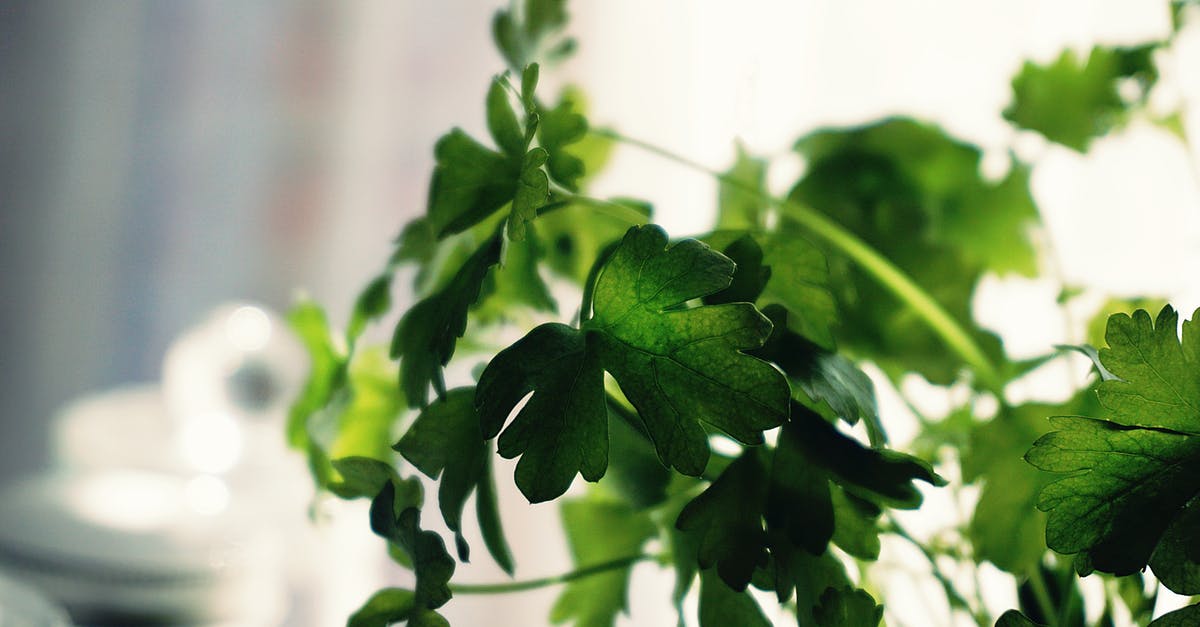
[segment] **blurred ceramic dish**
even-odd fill
[[[0,574],[0,627],[70,627],[71,623],[66,612],[45,598],[39,591]]]
[[[280,546],[242,514],[219,479],[207,476],[186,479],[140,471],[110,471],[96,473],[47,475],[13,482],[0,489],[0,567],[16,578],[48,591],[80,624],[97,625],[235,625],[276,625],[283,613],[285,591],[278,575]]]

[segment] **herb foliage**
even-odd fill
[[[550,100],[538,88],[540,72],[569,55],[577,43],[568,34],[565,0],[524,0],[495,14],[492,37],[509,70],[490,80],[483,99],[490,145],[456,128],[443,135],[436,145],[426,214],[405,227],[383,272],[365,286],[344,334],[335,333],[322,309],[309,300],[296,305],[289,319],[313,359],[310,380],[291,408],[288,442],[305,453],[317,487],[338,497],[370,499],[370,529],[387,541],[389,554],[414,575],[412,589],[388,588],[374,594],[349,618],[350,627],[448,625],[437,611],[457,594],[509,592],[565,584],[548,618],[556,624],[609,627],[628,609],[630,571],[645,560],[675,572],[673,602],[685,624],[684,598],[696,587],[700,627],[771,625],[759,602],[769,592],[802,626],[875,626],[884,619],[870,564],[879,558],[884,536],[910,542],[927,558],[950,610],[983,626],[1084,625],[1082,601],[1074,574],[1103,573],[1111,582],[1100,624],[1109,625],[1120,603],[1134,620],[1149,621],[1154,605],[1139,573],[1148,567],[1159,582],[1179,594],[1200,595],[1200,324],[1193,318],[1176,334],[1178,314],[1164,306],[1155,321],[1143,310],[1107,318],[1106,349],[1069,346],[1093,358],[1098,376],[1068,400],[1058,404],[1008,402],[1004,386],[1058,355],[1026,361],[1009,360],[998,338],[976,322],[970,311],[975,288],[986,273],[1033,275],[1045,265],[1030,233],[1040,218],[1029,187],[1031,166],[1014,158],[1007,175],[991,181],[980,174],[982,151],[936,127],[907,117],[816,131],[796,141],[807,168],[783,198],[766,189],[767,162],[740,147],[729,170],[708,172],[719,182],[715,230],[695,238],[674,239],[654,223],[649,204],[626,198],[600,199],[586,194],[589,181],[618,143],[647,149],[694,168],[688,159],[588,123],[584,95],[572,87]],[[1027,63],[1012,81],[1013,99],[1003,116],[1051,140],[1084,152],[1092,140],[1142,114],[1157,77],[1154,53],[1171,39],[1135,48],[1093,48],[1085,60],[1067,52],[1049,65]],[[563,527],[577,570],[554,578],[465,586],[452,580],[458,565],[474,555],[462,530],[478,524],[488,555],[511,576],[520,556],[511,555],[496,502],[494,455],[517,460],[514,483],[531,503],[557,500],[582,478],[588,487],[560,502]],[[970,398],[939,421],[918,416],[924,429],[913,444],[913,454],[890,449],[874,388],[917,374],[933,384],[960,383]],[[912,537],[891,513],[919,507],[930,489],[959,490],[934,470],[935,463],[981,489],[971,518],[953,545]],[[985,561],[1013,575],[1020,607],[993,619],[942,567],[947,560],[981,566]],[[430,508],[417,472],[437,482],[437,511],[454,537],[453,554],[439,534],[421,526]],[[443,370],[464,352],[484,360],[475,384],[448,388]],[[397,268],[414,267],[417,303],[393,313],[392,290]],[[390,360],[376,347],[357,347],[369,325],[393,318]],[[1153,621],[1156,627],[1196,623],[1200,606],[1189,606]],[[490,346],[488,330],[518,326],[525,335],[508,346]],[[568,283],[578,288],[579,304],[560,302],[548,285]],[[1090,327],[1103,326],[1106,314],[1151,302],[1108,302]],[[1131,101],[1117,90],[1121,81],[1135,81],[1139,93]],[[717,453],[714,437],[734,442],[736,454]],[[868,361],[883,371],[874,382],[859,366]],[[977,402],[998,405],[994,415],[978,417]],[[475,515],[463,516],[473,493]]]

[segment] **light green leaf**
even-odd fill
[[[584,160],[572,152],[572,146],[584,138],[588,131],[588,122],[582,114],[581,96],[577,90],[566,90],[560,97],[558,104],[552,109],[546,109],[541,112],[541,123],[538,129],[539,144],[548,152],[547,171],[554,180],[570,190],[577,190],[580,179],[586,174],[590,173]]]
[[[515,567],[513,558],[502,527],[499,512],[492,461],[492,452],[489,445],[485,463],[484,473],[479,482],[476,497],[476,508],[483,538],[488,551],[499,566],[508,574],[512,576]]]
[[[463,231],[478,223],[506,204],[513,200],[522,170],[522,158],[513,159],[483,146],[460,129],[456,128],[440,139],[435,146],[436,163],[430,186],[428,218],[439,238]]]
[[[647,513],[637,511],[622,503],[592,499],[564,501],[561,508],[563,522],[576,568],[582,568],[639,555],[643,544],[655,534],[656,528]],[[632,565],[610,570],[573,581],[564,589],[552,608],[550,618],[555,624],[568,622],[577,627],[611,627],[615,622],[617,614],[627,611],[627,590]]]
[[[511,157],[521,158],[525,153],[528,144],[525,138],[525,134],[511,104],[509,93],[502,78],[493,80],[489,89],[486,100],[487,123],[490,134],[503,152]]]
[[[767,165],[766,161],[752,157],[739,142],[736,147],[737,155],[734,164],[723,174],[731,181],[721,180],[718,187],[717,230],[743,230],[756,231],[765,227],[764,215],[768,206],[762,200],[765,194],[765,186]]]
[[[387,483],[395,481],[399,484],[401,480],[393,466],[380,460],[367,457],[347,457],[331,460],[332,467],[342,479],[338,482],[329,485],[329,490],[344,499],[365,498],[374,498]],[[415,499],[419,506],[424,494],[419,492],[420,484],[417,482],[418,494]]]
[[[493,38],[499,50],[511,69],[520,71],[533,61],[556,62],[570,54],[574,47],[574,40],[569,38],[555,38],[556,34],[560,33],[567,23],[566,0],[523,0],[519,11],[512,9],[500,9],[495,15],[492,25]]]
[[[602,211],[590,205],[573,204],[542,216],[537,219],[547,247],[546,263],[553,271],[582,285],[601,251],[614,242],[619,241],[631,226],[646,223],[651,217],[651,207],[644,203],[618,199],[609,202],[621,205],[621,213]],[[640,218],[635,222],[629,221],[635,217]]]
[[[1100,383],[1097,391],[1107,419],[1064,417],[1051,418],[1056,431],[1039,438],[1025,459],[1042,470],[1068,474],[1044,488],[1037,507],[1048,513],[1046,544],[1060,553],[1077,554],[1076,566],[1082,575],[1094,569],[1123,576],[1144,568],[1170,525],[1182,515],[1184,506],[1200,492],[1200,361],[1200,324],[1193,320],[1184,323],[1182,343],[1176,334],[1178,314],[1165,306],[1154,323],[1146,311],[1111,316],[1106,337],[1110,346],[1099,353],[1102,363],[1120,379]],[[1180,594],[1200,593],[1190,577],[1183,579]]]
[[[546,173],[541,169],[548,161],[548,154],[545,149],[538,147],[526,153],[521,165],[520,176],[512,203],[512,212],[507,225],[508,237],[515,241],[522,241],[525,237],[526,224],[537,217],[537,210],[546,204],[549,194],[549,182]]]
[[[1158,76],[1152,57],[1156,44],[1131,48],[1094,47],[1085,61],[1079,59],[1073,50],[1066,50],[1051,64],[1042,66],[1028,61],[1012,81],[1013,100],[1004,112],[1004,117],[1023,128],[1037,131],[1049,139],[1081,152],[1085,151],[1093,138],[1103,135],[1124,122],[1129,108],[1118,93],[1119,81],[1134,78],[1141,89],[1137,100],[1143,100]]]

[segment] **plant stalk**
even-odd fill
[[[450,589],[453,594],[495,594],[519,592],[566,583],[613,570],[628,567],[640,561],[660,560],[660,556],[644,554],[639,554],[596,564],[558,575],[529,580],[489,584],[449,584]]]

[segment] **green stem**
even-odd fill
[[[453,594],[494,594],[518,592],[566,583],[609,571],[628,567],[640,561],[660,560],[662,556],[643,554],[639,554],[596,564],[558,575],[536,579],[492,584],[457,584],[451,583],[449,586]]]
[[[592,133],[642,149],[689,168],[708,174],[724,184],[740,189],[783,211],[792,219],[834,248],[839,250],[921,317],[929,328],[935,333],[974,370],[981,384],[1002,398],[1000,379],[994,366],[966,331],[951,317],[939,303],[898,267],[868,244],[837,223],[815,210],[790,200],[774,197],[723,173],[658,146],[622,135],[609,129],[592,129]]]
[[[1058,624],[1055,608],[1040,567],[1034,566],[1030,571],[1028,580],[1032,589],[1039,608],[1045,620],[1053,621],[1049,627],[1056,627]]]
[[[930,564],[932,574],[942,587],[948,602],[951,607],[965,612],[973,618],[979,627],[990,627],[990,621],[983,613],[982,609],[978,610],[974,609],[964,595],[958,591],[951,580],[941,570],[937,563],[936,554],[904,529],[895,518],[889,515],[887,529],[908,542],[918,549]]]

